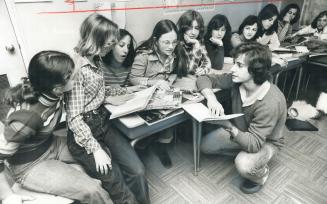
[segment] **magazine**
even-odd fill
[[[157,123],[170,118],[177,115],[184,113],[184,110],[182,109],[179,109],[175,110],[153,110],[138,112],[137,115],[143,119],[148,126],[149,124],[149,126]]]
[[[189,104],[183,105],[183,109],[188,113],[195,119],[199,122],[209,121],[228,120],[238,117],[242,116],[243,115],[242,113],[225,115],[215,116],[211,114],[209,109],[204,105],[201,103],[191,103],[193,104]]]
[[[115,106],[116,105],[106,104],[105,106],[111,114],[109,119],[112,119],[133,113],[139,111],[144,110],[149,102],[152,96],[157,88],[157,86],[152,86],[152,87],[133,93],[134,97],[131,99],[125,102],[124,104]]]
[[[160,90],[158,89],[153,95],[146,107],[145,110],[162,109],[177,109],[181,107],[182,101],[182,92],[178,89],[164,90]]]

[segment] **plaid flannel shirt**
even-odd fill
[[[75,77],[72,91],[68,92],[66,96],[66,106],[68,126],[74,133],[75,140],[80,146],[85,148],[88,154],[93,153],[101,147],[97,141],[93,136],[91,131],[89,127],[83,120],[83,114],[92,110],[99,108],[101,104],[103,104],[105,97],[105,88],[103,74],[103,70],[91,63],[87,58],[79,57],[78,58],[75,63],[78,70]]]
[[[211,62],[206,49],[204,45],[200,44],[202,45],[198,48],[194,48],[194,46],[191,46],[184,43],[186,42],[182,42],[182,44],[188,56],[189,62],[189,69],[188,73],[193,73],[197,75],[202,75],[207,74],[210,72],[211,66]]]

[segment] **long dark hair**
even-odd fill
[[[226,32],[222,40],[224,45],[224,50],[226,54],[230,54],[229,53],[231,49],[231,43],[230,45],[231,36],[231,27],[229,22],[226,16],[225,15],[217,14],[210,20],[207,27],[207,31],[204,37],[204,39],[206,43],[210,42],[210,38],[212,37],[212,30],[218,30],[220,27],[225,26]]]
[[[326,16],[327,18],[327,10],[325,11],[323,11],[320,13],[318,15],[313,21],[311,24],[312,29],[313,28],[317,28],[317,25],[318,19],[323,18],[321,17]]]
[[[170,32],[173,31],[177,34],[178,34],[176,25],[170,20],[166,19],[158,22],[155,26],[153,30],[152,34],[149,39],[145,41],[136,49],[136,53],[149,50],[154,51],[155,51],[155,44],[159,39],[162,35]],[[174,53],[176,57],[174,61],[174,71],[177,75],[179,77],[185,76],[187,75],[188,67],[187,55],[184,49],[180,43],[178,43],[175,48]]]
[[[254,15],[250,15],[246,17],[243,21],[239,27],[238,32],[239,35],[243,35],[243,31],[245,27],[249,25],[250,26],[255,24],[256,22],[258,27],[258,28],[256,33],[252,39],[246,40],[249,41],[253,41],[257,39],[259,35],[261,27],[261,24],[260,24],[257,16]]]
[[[128,48],[128,52],[126,58],[122,63],[123,67],[131,67],[131,66],[133,63],[135,56],[135,45],[136,43],[134,38],[131,33],[124,29],[119,29],[119,33],[118,42],[126,36],[129,36],[131,39],[130,43],[130,47]],[[107,64],[109,64],[113,57],[113,50],[110,51],[110,52],[103,57],[102,58],[103,62]]]
[[[297,11],[295,16],[294,19],[293,18],[290,22],[290,24],[294,24],[294,23],[298,22],[298,21],[300,17],[300,7],[296,4],[289,4],[284,8],[282,9],[279,16],[279,20],[282,21],[283,21],[283,19],[287,13],[288,13],[290,9],[296,9]]]
[[[23,82],[12,88],[7,91],[5,99],[6,103],[12,106],[23,103],[24,102],[33,103],[37,102],[38,96],[42,93],[47,94],[51,94],[55,85],[65,85],[67,81],[67,76],[73,72],[74,67],[74,63],[70,56],[64,53],[56,51],[41,51],[32,57],[28,67],[28,78],[23,78]]]
[[[278,27],[278,23],[277,18],[274,23],[268,30],[264,30],[263,26],[262,25],[262,21],[265,20],[272,18],[274,16],[276,16],[278,19],[279,13],[277,7],[273,4],[267,4],[259,13],[258,17],[261,28],[262,28],[260,32],[261,32],[260,35],[261,36],[264,34],[270,35],[275,32],[276,32]]]
[[[178,37],[180,41],[183,41],[184,39],[184,33],[189,30],[192,26],[192,22],[195,20],[198,24],[199,28],[199,35],[197,38],[198,41],[203,42],[204,32],[205,28],[204,27],[204,21],[202,16],[199,12],[192,10],[188,10],[182,14],[177,23],[178,28],[179,30]]]

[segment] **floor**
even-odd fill
[[[145,164],[147,173],[147,178],[149,183],[151,200],[153,204],[183,204],[190,203],[195,204],[242,203],[265,204],[263,203],[297,204],[301,203],[314,204],[327,204],[327,116],[323,116],[321,119],[310,122],[320,129],[316,132],[300,131],[291,132],[285,128],[284,133],[286,140],[286,145],[282,151],[270,162],[270,176],[265,186],[260,192],[250,195],[243,194],[239,189],[242,179],[238,174],[233,164],[233,158],[224,156],[210,156],[201,154],[201,170],[198,176],[193,176],[193,151],[191,142],[184,142],[177,140],[171,147],[170,152],[173,162],[173,167],[169,169],[165,169],[160,163],[157,157],[152,152],[150,147],[141,157]]]

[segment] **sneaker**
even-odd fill
[[[243,183],[241,187],[240,188],[241,191],[246,194],[252,194],[257,192],[260,191],[263,185],[261,185],[252,181],[251,181],[247,179],[243,182]]]

